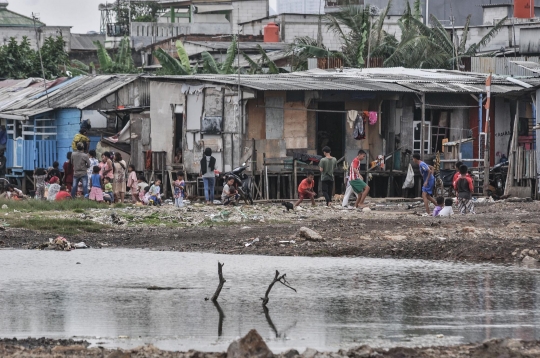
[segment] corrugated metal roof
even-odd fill
[[[278,43],[253,42],[241,42],[237,42],[241,50],[251,50],[258,51],[258,45],[262,47],[266,51],[279,50],[283,50],[287,47],[287,43],[276,42]],[[185,41],[185,43],[206,47],[212,50],[227,50],[232,42],[229,41]]]
[[[71,79],[67,82],[59,86],[51,88],[47,97],[42,87],[39,92],[24,97],[24,98],[1,109],[2,113],[25,116],[31,116],[61,108],[72,108],[83,109],[115,92],[119,89],[141,77],[138,75],[104,75],[92,77],[86,76],[81,76]],[[3,99],[0,93],[0,104]]]
[[[240,82],[242,86],[258,90],[333,90],[356,91],[416,92],[435,93],[484,93],[487,74],[470,73],[442,70],[427,70],[396,68],[373,68],[371,69],[346,69],[342,71],[330,71],[318,69],[301,72],[273,75],[240,75]],[[151,79],[161,79],[187,81],[202,81],[233,85],[238,85],[239,75],[197,75],[193,76],[165,76],[151,77]],[[499,94],[515,91],[524,88],[516,84],[509,82],[503,77],[494,76],[492,82],[492,93]]]
[[[520,67],[528,70],[535,73],[540,73],[540,63],[531,61],[509,61],[512,63]]]
[[[99,34],[71,34],[71,50],[86,51],[96,51],[96,48],[94,44],[95,41],[100,41],[101,43],[105,43],[106,36]]]
[[[333,90],[356,91],[362,91],[371,92],[375,91],[396,92],[412,92],[412,90],[394,83],[380,83],[372,81],[360,81],[354,78],[317,78],[301,76],[297,76],[293,74],[281,74],[277,75],[240,75],[240,82],[242,86],[258,90],[266,91],[293,90]],[[196,75],[192,76],[165,76],[151,77],[151,79],[163,79],[189,81],[206,81],[226,85],[238,85],[238,75]]]

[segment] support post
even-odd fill
[[[421,126],[420,139],[421,143],[420,150],[420,156],[422,161],[424,160],[425,142],[425,93],[422,93],[421,97],[422,101],[421,114]]]
[[[297,173],[297,160],[295,159],[293,159],[293,181],[294,185],[293,190],[293,199],[297,199],[297,191],[298,185],[297,180],[298,182]]]

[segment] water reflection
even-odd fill
[[[165,349],[183,349],[225,350],[230,342],[253,328],[257,329],[275,352],[292,347],[300,350],[307,346],[322,350],[333,350],[363,343],[386,347],[398,345],[443,344],[477,341],[498,337],[512,337],[524,339],[539,339],[539,270],[509,266],[477,265],[404,260],[229,256],[132,250],[84,250],[67,253],[63,252],[11,251],[0,251],[0,336],[98,337],[110,345],[127,347],[152,342]],[[267,311],[262,308],[260,299],[268,287],[268,279],[277,269],[287,273],[287,278],[298,294],[278,284],[273,288]],[[218,260],[227,264],[227,281],[217,304],[203,301],[215,291],[216,276],[215,265]],[[170,291],[149,291],[145,288],[152,285],[178,288]],[[127,340],[117,336],[130,336]]]

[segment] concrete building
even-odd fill
[[[9,4],[8,0],[0,0],[0,45],[7,44],[11,38],[15,38],[19,43],[25,36],[29,39],[33,49],[37,49],[36,32],[36,27],[39,29],[38,34],[38,40],[41,46],[46,38],[50,37],[63,36],[66,43],[66,49],[69,53],[71,49],[71,36],[70,38],[71,27],[67,26],[49,26],[37,20],[34,25],[34,20],[30,17],[16,13],[8,9]]]

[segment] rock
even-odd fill
[[[518,350],[523,348],[523,342],[520,341],[515,339],[506,339],[502,341],[501,344],[502,347],[506,347],[512,350]]]
[[[533,249],[530,249],[528,255],[531,256],[538,256],[538,251]]]
[[[362,212],[366,213],[370,213],[372,210],[368,207],[364,207],[362,210]]]
[[[476,231],[475,228],[471,227],[466,227],[462,228],[462,231],[466,233],[474,233]]]
[[[248,358],[252,357],[257,358],[270,358],[274,356],[262,338],[255,329],[250,330],[246,336],[230,344],[227,351],[227,358]]]
[[[2,210],[3,208],[4,210],[9,208],[8,207],[6,204],[3,204],[2,206]]]
[[[530,263],[537,263],[538,261],[538,260],[530,256],[525,256],[522,261],[522,262],[527,264]]]
[[[387,235],[389,236],[384,236],[384,240],[385,239],[393,241],[399,241],[407,239],[407,237],[403,235]]]
[[[124,352],[120,350],[116,350],[107,356],[107,358],[130,358],[132,354]]]
[[[318,351],[314,349],[310,348],[308,348],[302,353],[302,357],[305,358],[314,358],[318,353]]]
[[[350,349],[347,353],[347,356],[353,358],[365,358],[370,357],[373,351],[371,347],[366,345],[363,345],[358,347]]]
[[[306,227],[301,227],[299,230],[299,236],[304,238],[309,241],[324,241],[324,240],[320,234],[313,230]]]
[[[299,352],[297,350],[293,349],[290,349],[285,352],[280,354],[279,357],[282,358],[294,358],[298,356],[299,356]]]
[[[78,352],[86,350],[86,347],[82,345],[71,345],[67,346],[55,346],[55,347],[51,349],[51,351],[57,353],[66,354],[70,352]]]
[[[525,250],[522,250],[520,255],[524,257],[525,256],[527,256],[529,251],[528,249],[523,249]]]

